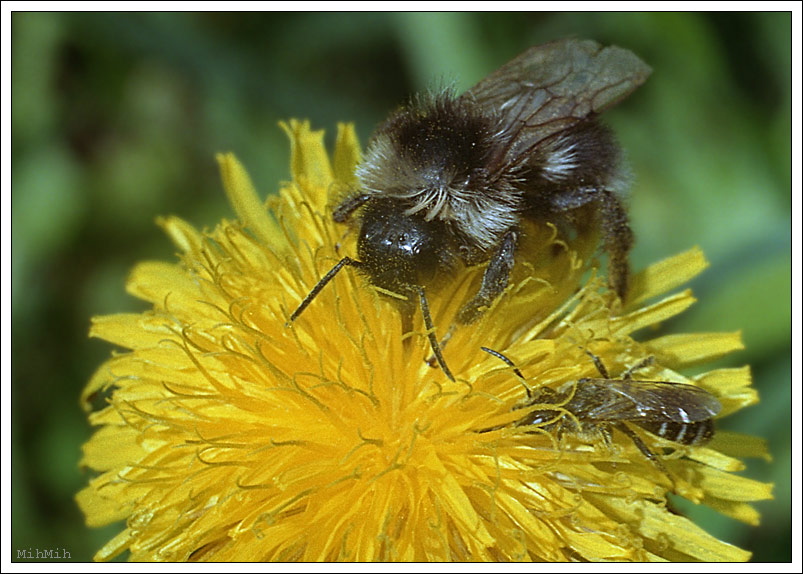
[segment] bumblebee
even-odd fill
[[[469,325],[505,290],[515,261],[523,219],[554,223],[565,230],[576,226],[581,207],[594,206],[609,262],[609,284],[622,299],[627,294],[628,256],[633,240],[623,199],[625,184],[619,149],[611,132],[596,119],[602,111],[620,101],[645,81],[651,69],[630,51],[616,47],[603,47],[593,41],[569,39],[530,48],[458,97],[451,91],[421,95],[396,111],[376,130],[358,167],[356,189],[334,208],[333,221],[352,224],[358,231],[357,258],[343,257],[316,285],[289,318],[294,322],[320,291],[345,265],[357,268],[377,287],[399,294],[406,300],[400,304],[408,326],[417,304],[421,308],[433,354],[446,376],[454,380],[445,362],[430,314],[425,289],[433,285],[434,277],[448,275],[461,262],[466,265],[487,264],[479,290],[461,309],[456,322]]]

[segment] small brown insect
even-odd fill
[[[449,91],[422,95],[391,114],[376,130],[357,169],[358,187],[332,211],[335,223],[351,222],[359,231],[356,259],[346,256],[324,275],[289,317],[293,322],[344,266],[356,267],[377,287],[403,296],[400,304],[406,326],[411,326],[416,305],[420,306],[434,356],[447,377],[454,379],[444,360],[429,311],[425,289],[434,285],[436,276],[448,276],[460,262],[467,265],[487,264],[478,293],[459,310],[458,324],[472,323],[506,289],[525,219],[552,223],[567,234],[581,219],[591,217],[600,228],[609,260],[609,283],[621,298],[627,293],[629,251],[633,241],[622,196],[627,183],[621,168],[620,152],[612,133],[597,120],[600,113],[621,100],[645,81],[651,69],[630,51],[612,46],[607,48],[589,40],[566,39],[530,48],[458,97]]]
[[[710,440],[714,433],[713,418],[721,411],[721,404],[711,393],[693,385],[669,382],[637,380],[632,379],[632,373],[651,364],[654,359],[649,357],[626,371],[620,379],[612,379],[599,358],[588,352],[603,378],[585,378],[567,383],[556,390],[545,387],[532,391],[527,385],[527,398],[515,406],[516,411],[538,404],[554,405],[556,407],[533,410],[514,423],[515,427],[536,426],[548,432],[556,431],[559,436],[566,433],[591,441],[601,438],[607,444],[611,444],[611,431],[616,430],[628,436],[645,456],[671,477],[661,461],[647,446],[631,427],[633,425],[662,438],[684,445],[700,445]],[[500,359],[513,368],[516,375],[524,381],[522,374],[511,360],[497,351],[483,347],[485,351]],[[503,427],[493,427],[479,432],[489,432]]]

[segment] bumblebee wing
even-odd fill
[[[630,51],[614,46],[604,47],[591,40],[568,39],[533,47],[503,66],[468,90],[462,97],[472,99],[483,107],[501,116],[500,132],[509,138],[510,146],[505,158],[509,162],[521,157],[538,142],[569,127],[592,114],[600,112],[624,98],[644,82],[651,72],[649,67]]]
[[[692,423],[712,419],[721,409],[721,404],[712,394],[696,386],[681,383],[629,380],[587,379],[578,383],[578,392],[582,392],[587,401],[596,401],[594,405],[587,409],[586,416],[599,420],[629,420],[633,421],[643,418],[658,417],[679,423]]]

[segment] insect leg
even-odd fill
[[[649,356],[644,359],[640,361],[628,369],[622,375],[622,380],[632,380],[632,374],[637,371],[647,367],[653,364],[655,360],[654,356]]]
[[[621,200],[615,192],[606,189],[593,186],[584,186],[555,196],[551,201],[552,208],[559,211],[571,211],[593,202],[598,205],[601,219],[600,223],[602,232],[605,250],[608,256],[608,279],[611,287],[622,300],[626,296],[628,285],[629,269],[628,256],[633,244],[633,234],[628,222],[627,212]]]
[[[481,314],[480,308],[489,306],[502,292],[508,285],[509,275],[514,264],[514,256],[517,240],[517,234],[515,230],[510,230],[503,236],[499,247],[491,259],[485,271],[480,289],[476,295],[467,303],[463,306],[458,315],[458,321],[463,324],[468,324],[476,320]]]
[[[590,352],[586,350],[586,354],[591,358],[603,379],[611,379],[611,378],[606,368],[599,357]]]
[[[652,365],[655,361],[654,356],[648,356],[626,370],[621,376],[623,380],[628,381],[632,380],[632,374],[637,371]],[[603,379],[611,379],[606,367],[605,367],[600,358],[589,351],[585,350],[586,354],[591,358]]]
[[[307,295],[296,309],[290,316],[289,321],[285,324],[287,326],[296,319],[297,319],[317,295],[335,276],[344,266],[360,267],[362,263],[347,256],[342,259],[331,269],[324,275]]]
[[[669,479],[674,488],[675,484],[674,479],[660,458],[656,456],[633,430],[628,427],[626,423],[622,422],[615,427],[628,436],[645,457],[658,467]]]
[[[606,250],[608,255],[608,279],[612,288],[623,301],[627,293],[629,272],[628,254],[633,245],[633,234],[628,222],[627,213],[623,204],[615,193],[604,189],[600,194],[600,201],[602,217],[602,228]]]
[[[347,197],[337,206],[333,212],[333,220],[338,223],[345,223],[353,213],[355,211],[370,199],[370,195],[366,194],[354,194]]]

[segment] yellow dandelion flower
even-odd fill
[[[634,379],[683,383],[704,389],[721,403],[721,417],[756,402],[748,369],[718,369],[687,379],[681,370],[742,348],[738,333],[667,335],[635,341],[633,334],[677,315],[694,301],[689,291],[665,295],[705,268],[704,256],[696,249],[650,267],[633,278],[630,301],[623,309],[600,279],[585,280],[597,241],[590,232],[564,243],[550,226],[528,228],[524,257],[504,296],[472,327],[457,329],[444,352],[456,381],[426,363],[431,350],[421,318],[404,337],[397,307],[350,268],[339,274],[290,327],[289,314],[329,268],[346,253],[353,253],[355,238],[331,222],[329,196],[350,183],[360,152],[352,128],[341,126],[332,158],[324,150],[323,135],[300,122],[284,125],[292,143],[292,180],[264,206],[243,168],[231,154],[219,157],[224,186],[239,218],[202,233],[173,216],[159,221],[180,251],[179,264],[143,262],[130,274],[128,291],[153,305],[148,312],[94,318],[90,334],[126,348],[99,368],[81,397],[87,409],[106,401],[88,417],[98,430],[85,446],[82,464],[98,473],[76,497],[90,527],[125,520],[124,529],[98,552],[95,559],[108,560],[127,550],[131,560],[304,561],[357,560],[443,561],[448,560],[746,560],[750,554],[711,536],[671,509],[670,492],[751,524],[759,520],[749,502],[770,497],[770,486],[733,474],[744,467],[738,457],[767,455],[760,440],[718,431],[708,444],[682,445],[636,425],[595,433],[569,432],[571,420],[581,431],[586,414],[567,398],[551,404],[526,403],[526,392],[558,388],[601,376],[591,354],[616,378],[650,356],[653,364],[633,372]],[[437,328],[448,327],[482,275],[479,269],[463,269],[444,292],[429,295],[432,315]],[[553,420],[537,425],[532,413],[554,412]],[[515,367],[481,349],[492,349]]]

